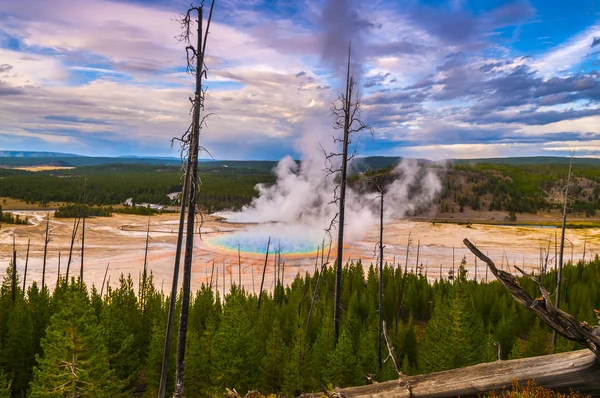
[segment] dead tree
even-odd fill
[[[70,244],[69,255],[67,263],[65,279],[68,281],[69,276],[70,266],[72,260],[72,256],[73,248],[79,225],[81,219],[77,216],[74,220],[72,231],[71,240]]]
[[[568,194],[570,182],[572,167],[573,153],[571,153],[569,168],[566,185],[564,189],[564,196],[562,217],[561,236],[558,264],[557,282],[556,291],[556,309],[561,308],[560,307],[562,276],[563,264],[564,246],[567,214]],[[556,346],[556,340],[557,338],[556,331],[553,331],[552,344],[553,351]]]
[[[44,290],[45,286],[45,274],[46,268],[47,254],[47,250],[48,244],[51,240],[49,228],[49,218],[50,214],[48,212],[46,219],[46,223],[44,239],[44,248],[43,257],[42,274],[41,289]]]
[[[502,270],[497,269],[493,261],[485,255],[474,245],[467,238],[463,242],[471,252],[481,260],[485,262],[498,281],[505,287],[517,302],[527,309],[533,312],[545,323],[564,338],[574,341],[588,347],[599,360],[600,358],[600,326],[591,327],[585,322],[579,322],[571,315],[561,310],[554,305],[547,290],[544,288],[539,278],[529,274],[520,268],[516,266],[515,267],[522,275],[532,280],[537,284],[542,296],[539,298],[532,298],[513,275]]]
[[[83,283],[84,258],[85,248],[85,230],[86,218],[87,214],[86,213],[85,207],[84,205],[84,210],[82,218],[83,218],[82,226],[81,245],[81,252],[80,267],[79,280],[79,284],[82,285]]]
[[[258,303],[258,307],[260,310],[262,296],[266,271],[268,259],[270,242],[270,237],[269,237],[266,251],[265,260],[262,276],[260,289],[259,292]]]
[[[184,233],[182,224],[186,223],[185,236],[186,236],[185,247],[181,306],[176,364],[176,383],[174,397],[184,397],[184,363],[191,284],[191,273],[196,206],[199,190],[198,169],[198,159],[199,151],[205,149],[200,146],[200,133],[203,125],[208,115],[201,117],[204,106],[204,91],[202,87],[202,78],[207,72],[205,62],[206,46],[214,4],[213,0],[211,5],[205,31],[203,15],[204,5],[203,1],[197,8],[193,6],[178,20],[181,24],[182,30],[179,40],[186,44],[187,64],[187,72],[195,73],[196,85],[194,98],[190,100],[192,104],[192,121],[188,129],[179,140],[182,144],[182,154],[188,158],[185,169],[184,188],[181,198],[182,203],[180,217],[180,222],[168,320],[164,346],[159,397],[164,397],[166,388],[168,361],[172,331],[172,320],[174,315],[180,259],[180,255]],[[197,42],[195,47],[191,42],[193,24],[192,15],[195,11],[197,15]]]
[[[340,181],[334,190],[334,199],[332,203],[336,203],[340,206],[338,212],[332,221],[330,231],[336,222],[338,226],[335,289],[334,328],[334,340],[337,345],[340,330],[341,310],[341,287],[343,256],[344,228],[345,216],[345,202],[347,178],[347,162],[356,156],[356,145],[349,155],[349,147],[354,137],[363,130],[373,130],[361,120],[361,100],[357,81],[351,73],[350,67],[351,55],[351,46],[348,47],[348,54],[345,93],[340,93],[332,105],[331,110],[335,120],[333,125],[334,129],[343,131],[343,138],[334,137],[334,144],[342,143],[342,153],[336,153],[323,151],[328,165],[328,175],[339,174]],[[333,165],[333,159],[341,157],[341,164],[339,168]]]
[[[27,249],[26,256],[24,272],[23,283],[23,294],[25,294],[26,280],[27,275],[28,263],[30,247],[30,239],[28,239]]]
[[[12,270],[11,274],[12,272],[11,278],[12,276],[11,287],[12,301],[15,302],[16,298],[16,292],[17,286],[16,288],[17,280],[17,254],[14,234],[13,236],[13,249]]]
[[[410,245],[412,244],[411,235],[411,231],[409,231],[409,232],[406,249],[405,266],[404,270],[404,274],[405,278],[408,272],[408,265],[410,249]]]
[[[107,267],[106,267],[104,276],[101,289],[100,296],[101,298],[103,295],[103,293],[105,284],[108,271],[110,264],[110,262],[108,262]],[[162,289],[161,287],[161,291],[162,293]]]
[[[383,320],[382,310],[383,296],[383,269],[384,247],[383,243],[384,217],[384,190],[382,185],[378,184],[380,193],[380,228],[379,251],[379,285],[378,322],[378,360],[379,370],[381,371],[383,363],[382,358],[382,346]]]

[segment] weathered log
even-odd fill
[[[515,360],[498,361],[435,373],[407,377],[405,381],[389,381],[363,386],[340,389],[329,393],[303,395],[306,397],[314,397],[331,396],[359,398],[363,397],[376,398],[427,398],[476,397],[480,394],[493,391],[501,392],[504,387],[509,388],[515,379],[523,386],[527,380],[533,380],[540,386],[561,392],[577,391],[595,396],[600,396],[600,366],[594,354],[586,349],[572,352]],[[411,389],[407,389],[406,382],[410,383]]]

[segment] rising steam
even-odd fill
[[[325,234],[338,212],[338,204],[333,202],[337,176],[326,173],[323,148],[326,153],[341,152],[331,140],[323,140],[325,127],[313,125],[304,125],[303,132],[294,146],[301,156],[300,164],[288,156],[282,159],[274,170],[278,181],[272,185],[258,185],[259,196],[239,212],[223,214],[230,222],[261,223],[247,230],[246,234],[260,236],[270,236],[285,240],[310,241],[316,246],[329,235]],[[322,60],[335,75],[345,76],[348,43],[352,42],[353,53],[351,70],[355,77],[362,72],[362,61],[359,54],[364,54],[364,37],[369,30],[379,26],[362,17],[359,11],[360,3],[354,0],[327,0],[321,16],[321,23],[323,30],[323,45]],[[416,161],[405,159],[395,167],[392,173],[395,178],[385,189],[384,220],[399,219],[429,206],[441,189],[441,183],[434,168],[419,165]],[[379,224],[379,193],[365,190],[356,191],[348,186],[346,194],[346,215],[345,236],[349,239],[357,239],[363,236],[368,229]],[[330,232],[335,235],[335,224]]]

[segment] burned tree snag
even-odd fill
[[[23,294],[25,294],[27,271],[28,267],[28,263],[30,247],[30,239],[28,239],[27,249],[26,256],[24,272],[23,283]]]
[[[265,277],[268,259],[270,242],[270,237],[269,237],[266,251],[265,260],[260,287],[258,301],[258,308],[260,309],[263,290]]]
[[[588,347],[599,360],[600,358],[600,326],[591,327],[585,322],[579,322],[571,315],[559,309],[553,304],[549,293],[543,286],[539,278],[529,274],[517,266],[514,267],[522,274],[535,282],[540,290],[542,297],[538,298],[532,298],[519,283],[516,277],[509,273],[502,270],[497,269],[493,261],[485,255],[473,244],[468,239],[464,239],[464,243],[470,251],[486,264],[496,278],[509,292],[517,302],[527,309],[533,312],[545,323],[553,329],[564,338],[574,341]]]
[[[562,216],[561,237],[559,253],[557,276],[556,297],[556,309],[561,308],[560,307],[562,276],[563,264],[564,246],[567,214],[568,194],[572,168],[573,152],[570,159],[569,168],[566,185],[564,189],[564,199]],[[556,348],[556,331],[557,330],[553,331],[552,344],[552,349]]]
[[[159,390],[158,397],[164,397],[166,388],[168,361],[172,331],[172,320],[174,315],[181,251],[184,232],[183,224],[186,224],[185,234],[186,238],[185,247],[181,307],[176,364],[176,383],[174,397],[184,397],[184,362],[187,332],[188,314],[190,302],[191,274],[196,206],[200,186],[198,178],[198,158],[200,150],[205,150],[200,144],[200,134],[202,126],[209,115],[202,116],[201,112],[204,108],[204,91],[202,87],[202,77],[206,76],[207,70],[204,62],[207,41],[214,4],[214,0],[211,4],[205,31],[203,15],[204,1],[197,7],[193,6],[178,20],[181,24],[182,32],[178,39],[186,44],[187,62],[187,71],[195,74],[196,84],[194,98],[190,100],[192,104],[192,121],[188,129],[180,139],[173,139],[180,141],[182,145],[182,157],[187,157],[184,180],[184,186],[181,198],[181,208],[179,229],[168,319],[167,324]],[[190,43],[193,23],[192,16],[193,12],[197,12],[197,42],[195,46]]]
[[[45,286],[45,274],[46,268],[47,254],[47,250],[48,244],[50,240],[49,227],[49,214],[48,212],[46,219],[46,223],[44,241],[43,266],[42,264],[42,278],[41,285],[42,283],[41,289],[44,290]]]
[[[335,285],[334,330],[334,340],[336,345],[339,337],[341,316],[341,295],[343,259],[344,226],[345,220],[345,202],[347,178],[347,162],[356,156],[356,146],[354,146],[353,152],[349,155],[349,147],[354,136],[366,129],[372,132],[372,129],[361,120],[361,106],[360,93],[357,87],[357,82],[351,72],[351,47],[349,44],[348,53],[345,93],[340,93],[331,108],[332,113],[335,118],[334,129],[343,131],[342,138],[334,137],[334,143],[342,143],[342,153],[328,153],[323,149],[329,175],[340,173],[340,180],[339,185],[335,187],[333,203],[337,203],[339,207],[337,215],[333,218],[328,233],[337,221],[338,228]],[[333,159],[341,157],[341,165],[338,169],[333,164]]]

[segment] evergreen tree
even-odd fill
[[[446,302],[443,297],[438,296],[433,316],[427,327],[422,348],[423,355],[421,359],[422,371],[431,372],[473,365],[483,360],[486,337],[481,316],[476,312],[469,287],[469,283],[466,278],[465,260],[464,259],[459,268],[459,275],[451,289]]]
[[[32,376],[33,369],[35,362],[35,355],[33,341],[33,327],[28,307],[20,295],[10,312],[8,318],[8,330],[6,342],[6,347],[2,353],[6,363],[6,369],[12,377],[11,385],[14,392],[24,395]]]
[[[305,390],[306,386],[305,382],[307,375],[307,359],[309,355],[308,345],[305,338],[304,329],[300,323],[297,327],[291,351],[288,356],[284,368],[284,373],[283,392],[290,396],[296,396]]]
[[[341,387],[361,384],[361,376],[358,370],[357,359],[352,344],[349,332],[344,328],[339,339],[335,350],[328,355],[328,363],[326,371],[327,382],[331,386],[337,386]]]
[[[265,355],[262,359],[260,368],[261,374],[261,383],[264,390],[266,391],[275,393],[281,391],[283,384],[283,369],[282,365],[286,355],[287,349],[282,336],[280,325],[278,319],[273,322],[271,333],[266,344],[266,351]]]
[[[104,332],[90,308],[88,299],[83,291],[73,283],[66,294],[61,310],[53,316],[41,344],[43,355],[36,357],[37,362],[31,387],[30,398],[43,397],[114,397],[122,395],[122,384],[117,382],[114,372],[110,369],[107,350],[103,342]]]

